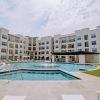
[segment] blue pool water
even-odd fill
[[[12,80],[79,80],[79,78],[78,78],[66,73],[59,70],[54,70],[56,71],[52,70],[53,71],[48,70],[42,71],[44,70],[36,70],[38,71],[34,70],[36,71],[29,70],[31,71],[27,70],[29,71],[24,70],[20,71],[15,71],[8,73],[10,72],[0,73],[0,79],[3,80],[9,80],[7,79]]]
[[[59,63],[53,63],[37,62],[31,62],[27,63],[12,63],[5,66],[6,70],[6,71],[2,72],[0,72],[0,79],[3,80],[9,80],[7,79],[12,80],[73,80],[80,79],[67,73],[65,71],[73,72],[80,71],[80,69],[92,70],[96,68],[95,66],[89,65],[79,65],[75,64]],[[7,68],[9,69],[9,66],[11,70],[7,72]]]
[[[89,65],[81,65],[73,64],[59,63],[52,63],[38,62],[32,62],[28,63],[14,63],[11,65],[15,67],[14,68],[18,69],[16,68],[22,68],[35,69],[62,69],[66,71],[72,72],[81,71],[78,69],[83,69],[92,70],[96,68],[95,66]]]

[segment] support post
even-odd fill
[[[79,64],[85,64],[85,55],[79,55]]]
[[[52,57],[52,62],[56,61],[53,59],[55,59],[53,54]]]
[[[66,58],[66,63],[69,63],[69,56],[67,54],[66,56],[65,60]]]

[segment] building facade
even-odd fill
[[[96,29],[92,30],[91,30],[88,28],[83,29],[75,31],[76,32],[71,34],[65,35],[58,34],[53,36],[55,37],[49,36],[44,37],[38,38],[40,37],[35,37],[25,36],[25,37],[19,34],[15,35],[9,33],[9,30],[2,28],[0,28],[0,59],[3,60],[19,60],[26,59],[43,60],[47,60],[51,61],[52,57],[52,52],[66,52],[83,51],[96,52],[100,52],[100,27],[99,25]],[[85,56],[86,62],[98,62],[99,56],[100,55],[88,55],[90,56]],[[68,56],[67,57],[67,62],[77,62],[79,61],[79,57],[75,55],[70,55]],[[66,61],[66,56],[56,56],[54,57],[55,61]]]
[[[54,51],[57,52],[69,52],[80,51],[95,52],[100,52],[100,39],[99,41],[100,37],[100,26],[97,27],[97,28],[93,30],[89,30],[89,28],[87,28],[75,31],[76,32],[71,34],[65,35],[61,35],[59,34],[54,36]],[[99,55],[87,55],[89,56],[85,56],[86,62],[100,62],[98,61],[99,59]],[[69,55],[71,56],[67,56],[67,60],[69,60],[66,62],[79,62],[79,57],[77,56]],[[56,56],[55,59],[56,61],[57,59],[58,58],[58,60],[66,61],[66,56],[61,56],[57,57]]]

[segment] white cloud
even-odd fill
[[[100,0],[0,0],[0,26],[4,27],[8,29],[9,29],[12,34],[18,34],[36,36],[41,36],[41,33],[43,37],[44,36],[58,34],[68,34],[73,32],[76,30],[87,27],[94,28],[98,25],[100,25],[100,19],[99,21],[100,15]],[[41,18],[46,19],[44,18],[48,19],[48,22],[40,27],[38,28],[37,26],[37,33],[33,30],[36,26],[40,19],[43,19]]]

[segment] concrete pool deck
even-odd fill
[[[77,80],[61,81],[11,81],[8,83],[7,83],[8,81],[0,80],[0,96],[4,97],[4,96],[8,95],[23,96],[27,96],[27,100],[61,100],[61,95],[64,94],[81,94],[87,98],[87,100],[97,100],[97,95],[96,91],[100,90],[100,77],[97,77],[89,75],[84,73],[78,72],[73,72],[72,74],[76,76],[78,76],[83,79],[81,80]]]

